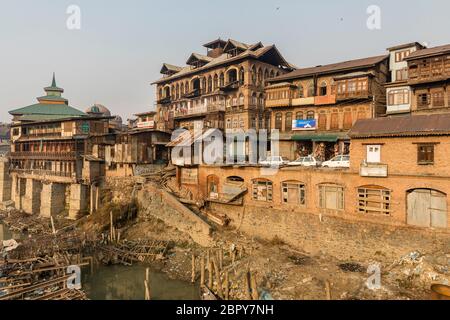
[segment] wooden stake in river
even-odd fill
[[[195,260],[195,256],[196,255],[192,254],[192,265],[191,282],[194,283],[195,283],[196,277],[195,261],[196,259]]]
[[[146,275],[144,283],[145,289],[145,300],[151,300],[150,291],[150,268],[146,268]]]

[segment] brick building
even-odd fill
[[[386,114],[386,103],[384,83],[388,81],[388,56],[380,56],[343,62],[317,67],[299,69],[269,80],[269,84],[266,88],[266,106],[271,112],[271,128],[280,130],[280,154],[292,160],[298,157],[313,154],[322,161],[328,160],[338,154],[348,154],[349,148],[349,139],[347,132],[357,120],[377,117]]]

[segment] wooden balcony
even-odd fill
[[[27,178],[31,178],[38,179],[47,180],[60,183],[75,183],[77,180],[77,176],[75,172],[54,171],[50,170],[36,169],[32,169],[12,168],[11,171],[12,173],[16,173]]]
[[[308,97],[304,98],[298,98],[292,99],[292,106],[299,106],[310,105],[314,105],[315,103],[315,98],[317,97]]]
[[[284,99],[282,99],[266,100],[266,107],[270,108],[283,107],[288,107],[292,106],[292,99],[288,98]]]
[[[14,152],[10,153],[10,158],[13,160],[24,160],[28,159],[43,160],[76,160],[77,158],[76,152],[32,152],[29,151],[25,152]]]
[[[204,115],[210,113],[218,112],[222,111],[225,112],[225,103],[223,102],[215,102],[217,103],[208,104],[204,104],[192,108],[188,108],[177,111],[174,114],[174,118],[186,118],[199,116]]]
[[[316,95],[314,104],[317,105],[327,105],[336,104],[336,95],[326,95],[324,96],[317,96]]]
[[[350,91],[341,93],[337,93],[336,98],[336,100],[340,100],[357,99],[366,99],[370,97],[369,91],[365,90],[367,91]]]

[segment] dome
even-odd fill
[[[88,108],[85,112],[89,114],[98,114],[104,116],[111,116],[111,113],[109,109],[108,109],[104,106],[100,104],[94,104],[94,105]]]

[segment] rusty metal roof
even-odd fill
[[[446,44],[448,45],[439,46],[435,47],[416,51],[408,56],[405,60],[417,59],[418,58],[427,57],[444,54],[449,53],[450,53],[450,44]]]
[[[353,139],[358,138],[406,136],[446,135],[450,135],[450,114],[435,114],[431,115],[402,116],[394,117],[390,117],[371,119],[359,120],[349,132],[349,136]]]
[[[332,64],[307,68],[298,69],[294,71],[289,73],[269,80],[269,82],[275,82],[295,79],[300,78],[313,76],[313,75],[334,73],[344,71],[359,69],[370,67],[382,62],[387,59],[388,59],[389,55],[382,55],[384,56],[379,56],[360,59],[348,61]]]

